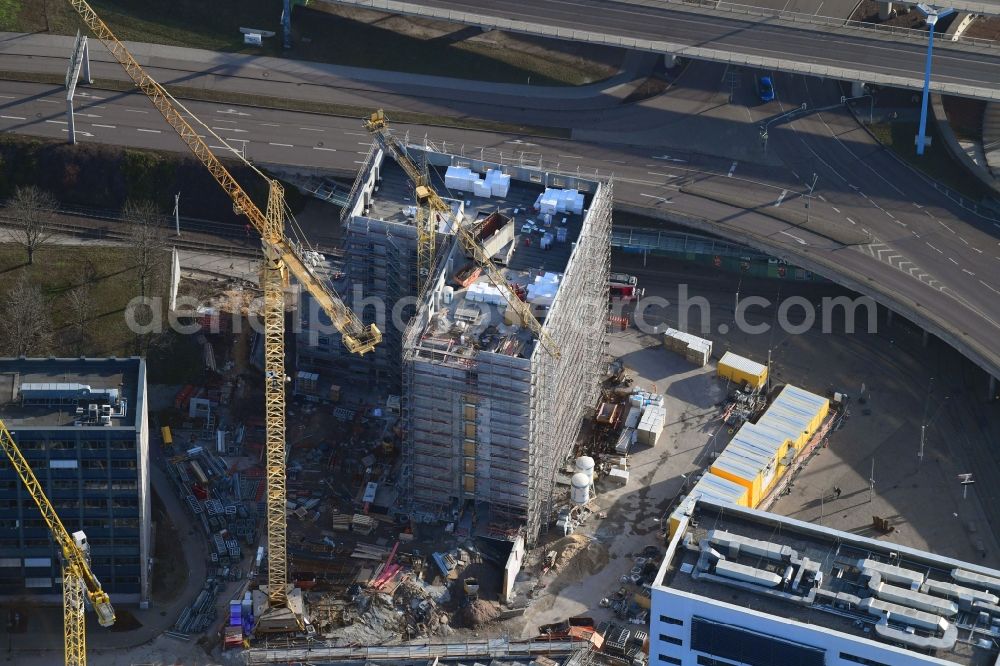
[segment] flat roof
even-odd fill
[[[742,612],[769,615],[842,633],[854,639],[864,639],[934,656],[946,661],[973,666],[993,666],[1000,653],[990,627],[999,623],[1000,571],[768,513],[702,497],[695,500],[673,538],[654,582],[654,588],[679,591],[738,608]],[[881,607],[888,611],[888,621],[882,620]],[[984,625],[983,612],[991,617]],[[734,550],[729,544],[743,544]]]
[[[123,359],[57,358],[0,358],[0,417],[9,429],[44,429],[62,427],[89,427],[73,425],[80,418],[71,404],[23,405],[20,396],[21,387],[26,384],[78,384],[88,386],[92,389],[119,389],[121,397],[128,404],[126,418],[112,419],[112,426],[140,428],[140,413],[137,401],[140,379],[144,383],[145,362],[137,357]],[[101,402],[100,398],[89,398],[72,404],[84,405]]]
[[[466,192],[449,192],[443,188],[443,169],[431,167],[432,179],[442,196],[451,196],[463,200],[465,223],[472,223],[497,211],[513,221],[515,238],[506,265],[497,265],[507,283],[514,283],[526,289],[539,278],[556,276],[561,280],[568,266],[575,244],[580,236],[594,192],[581,192],[584,196],[583,214],[555,213],[548,224],[533,208],[535,201],[545,189],[542,185],[512,178],[507,197],[476,197]],[[449,272],[445,277],[445,285],[451,287],[452,303],[443,305],[423,330],[419,347],[456,352],[458,347],[470,349],[469,342],[480,350],[526,358],[530,357],[538,341],[526,328],[504,326],[503,312],[508,308],[502,296],[494,303],[482,299],[475,292],[485,289],[490,292],[492,284],[485,272],[464,288],[455,281],[456,274],[463,269],[475,267],[474,261],[465,257],[460,247],[455,247],[452,256],[455,261],[439,263],[439,270]],[[546,234],[552,235],[552,242],[545,250],[541,246],[541,238]],[[537,319],[544,322],[545,306],[535,307]],[[564,229],[565,241],[557,241],[559,229]],[[393,163],[394,167],[405,180],[405,174]],[[371,216],[378,212],[373,204]]]

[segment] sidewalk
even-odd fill
[[[127,46],[139,63],[160,83],[191,88],[318,102],[374,106],[388,100],[376,98],[386,95],[440,102],[450,106],[456,102],[474,105],[524,107],[527,99],[535,109],[565,109],[568,101],[575,108],[604,108],[616,105],[646,77],[656,60],[655,54],[628,52],[619,73],[604,81],[580,87],[540,86],[497,83],[342,66],[291,59],[217,52],[191,48],[128,42]],[[72,37],[55,35],[0,32],[0,57],[5,71],[56,74],[65,73],[73,41]],[[90,53],[93,77],[126,80],[126,76],[109,52],[94,38]],[[407,103],[406,110],[420,110]]]

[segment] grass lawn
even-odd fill
[[[879,141],[910,164],[933,179],[970,198],[978,201],[985,193],[979,182],[967,174],[964,166],[955,161],[945,146],[933,122],[928,122],[927,133],[933,143],[925,148],[924,156],[917,156],[914,139],[918,130],[918,121],[897,121],[879,123],[867,126]]]
[[[31,282],[40,286],[49,306],[49,312],[55,334],[51,354],[57,356],[131,356],[136,354],[135,336],[125,324],[125,309],[130,300],[139,294],[138,280],[125,248],[57,245],[49,245],[36,252],[34,265],[28,266],[23,248],[16,244],[0,243],[0,303],[8,290],[26,273]],[[79,284],[86,269],[93,277],[91,284],[92,315],[85,327],[85,338],[79,351],[73,328],[66,293]],[[163,275],[167,275],[170,254],[164,253]],[[164,295],[167,280],[162,279],[160,296]]]
[[[552,85],[579,85],[608,77],[616,68],[582,58],[568,57],[555,50],[550,53],[492,46],[470,39],[481,31],[456,25],[454,34],[443,37],[419,38],[368,23],[300,7],[294,16],[295,47],[287,54],[281,47],[280,0],[173,0],[169,2],[150,2],[146,0],[89,0],[92,7],[120,39],[232,52],[289,57],[346,65],[492,81]],[[83,25],[66,0],[0,0],[0,30],[73,34]],[[265,39],[263,47],[246,46],[239,28],[243,27],[273,31],[277,36]]]

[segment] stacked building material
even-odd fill
[[[683,355],[686,360],[700,367],[706,365],[712,353],[712,342],[707,340],[669,327],[664,333],[664,346],[669,350]]]
[[[510,175],[504,174],[500,171],[495,169],[489,169],[486,174],[485,181],[486,185],[490,188],[492,196],[503,198],[507,196],[510,185],[511,179]]]
[[[533,207],[541,213],[551,215],[567,213],[582,214],[583,210],[584,195],[573,189],[563,190],[565,189],[546,188],[544,192],[537,197]]]
[[[643,411],[642,416],[636,429],[637,437],[637,442],[641,444],[651,446],[655,445],[657,440],[663,429],[666,421],[666,408],[661,405],[649,405]]]
[[[446,171],[445,178],[445,188],[463,191],[473,191],[474,183],[479,180],[478,174],[473,172],[468,168],[449,166]]]

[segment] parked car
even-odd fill
[[[769,102],[775,100],[775,93],[772,81],[770,76],[760,76],[758,79],[758,92],[761,102]]]

